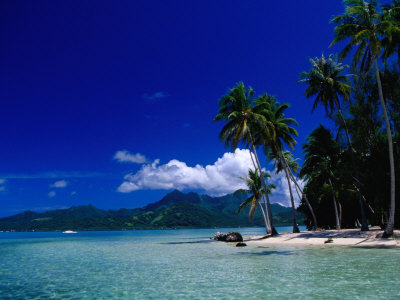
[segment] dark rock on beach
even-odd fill
[[[226,234],[219,232],[215,233],[213,239],[215,240],[229,242],[241,242],[244,240],[239,232],[232,231],[227,234]]]
[[[242,242],[243,240],[243,239],[240,233],[238,232],[232,231],[228,233],[226,238],[226,242]]]
[[[216,232],[213,237],[214,240],[220,241],[224,241],[226,240],[226,236],[228,236],[224,233],[220,232]]]
[[[243,247],[247,246],[247,244],[243,242],[240,242],[236,244],[236,247]]]

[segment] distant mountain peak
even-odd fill
[[[177,189],[174,189],[174,190],[166,195],[166,196],[170,195],[174,195],[179,194],[177,195],[185,194]]]

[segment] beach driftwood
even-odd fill
[[[227,234],[219,232],[215,233],[213,237],[214,240],[222,241],[227,242],[243,242],[243,238],[239,232],[232,231]]]

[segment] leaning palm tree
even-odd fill
[[[273,97],[267,94],[265,94],[254,101],[260,113],[265,117],[267,126],[258,132],[256,143],[263,146],[266,154],[271,153],[276,162],[282,165],[282,168],[285,172],[288,182],[289,189],[291,197],[292,207],[294,209],[294,204],[289,175],[286,161],[283,155],[283,149],[284,145],[293,148],[296,143],[294,137],[297,137],[297,131],[293,126],[298,124],[295,119],[285,117],[285,110],[290,106],[287,104],[281,104]],[[294,217],[293,232],[299,232],[297,225],[295,211],[293,217]]]
[[[336,229],[341,229],[340,219],[338,211],[338,202],[336,198],[336,194],[334,189],[333,182],[335,179],[334,170],[338,167],[340,149],[336,141],[332,138],[331,133],[321,125],[318,128],[314,129],[303,146],[303,151],[305,154],[305,160],[300,175],[308,181],[313,180],[317,180],[320,182],[329,186],[331,191],[336,224]]]
[[[295,175],[299,175],[300,167],[299,163],[298,162],[298,158],[295,159],[290,151],[284,151],[284,156],[286,163],[289,177],[294,184],[295,185],[295,189],[299,198],[300,202],[304,197],[304,200],[310,211],[314,225],[314,228],[316,231],[317,227],[317,222],[316,217],[312,208],[308,200],[306,195],[303,191],[299,184]]]
[[[238,207],[238,215],[244,207],[250,206],[249,211],[249,219],[252,220],[256,211],[257,205],[261,208],[261,212],[264,213],[262,208],[261,201],[262,196],[265,194],[265,190],[262,184],[261,178],[258,174],[257,168],[256,170],[249,169],[248,176],[247,178],[240,177],[240,179],[244,180],[248,188],[247,190],[243,189],[238,189],[240,190],[235,191],[234,195],[241,194],[251,195]],[[267,186],[267,194],[271,194],[272,191],[275,187],[274,183]],[[271,177],[268,173],[264,172],[263,175],[265,177]],[[263,216],[265,221],[265,216]]]
[[[298,175],[300,168],[299,164],[297,162],[298,159],[293,159],[293,155],[292,158],[288,162],[287,160],[288,166],[288,170],[289,176],[294,184],[295,186],[296,191],[300,201],[301,201],[303,198],[310,212],[314,226],[313,225],[314,230],[317,230],[318,228],[317,220],[313,209],[311,205],[308,200],[306,193],[304,193],[302,188],[300,186],[294,174]]]
[[[250,154],[252,158],[252,151],[258,167],[261,173],[261,168],[257,154],[254,141],[253,132],[257,128],[263,127],[265,123],[265,117],[253,110],[253,102],[252,98],[254,94],[254,90],[250,88],[246,89],[243,83],[239,83],[237,86],[231,89],[228,94],[221,98],[219,105],[219,110],[217,115],[214,119],[214,121],[218,121],[222,120],[227,122],[221,131],[219,136],[221,141],[225,142],[225,146],[231,146],[232,149],[236,149],[240,141],[250,148]],[[266,228],[267,234],[273,234],[270,216],[268,210],[266,213]],[[263,176],[262,180],[265,190],[266,186]]]
[[[331,45],[336,44],[345,40],[349,40],[349,42],[343,49],[339,55],[341,59],[345,58],[351,51],[355,47],[357,47],[353,58],[355,62],[361,62],[360,68],[365,74],[370,71],[372,64],[374,65],[378,88],[379,97],[385,121],[388,142],[391,182],[391,203],[388,223],[384,232],[385,236],[392,235],[394,227],[395,195],[395,169],[391,128],[386,106],[383,95],[379,66],[378,65],[378,60],[381,55],[382,47],[381,39],[387,37],[391,40],[391,35],[393,23],[382,16],[377,7],[377,1],[371,0],[369,2],[362,0],[344,0],[345,8],[345,14],[334,16],[331,22],[336,24],[335,30],[334,40]]]
[[[361,230],[366,231],[368,228],[363,200],[363,199],[359,185],[359,172],[355,160],[355,151],[353,147],[346,122],[341,111],[340,98],[347,101],[350,99],[350,93],[351,89],[348,78],[349,75],[342,74],[347,66],[337,61],[337,56],[332,54],[325,58],[323,54],[320,58],[309,59],[312,66],[310,72],[302,72],[300,76],[301,80],[299,82],[304,82],[307,86],[305,93],[307,98],[315,97],[312,112],[320,104],[324,106],[327,114],[331,115],[334,110],[337,110],[340,121],[345,130],[347,140],[350,150],[355,179],[355,184],[359,193],[359,198],[361,214]]]
[[[296,233],[300,232],[297,223],[296,211],[293,194],[291,183],[291,179],[289,173],[289,161],[292,166],[296,163],[293,159],[293,155],[288,151],[284,151],[280,153],[269,152],[269,158],[270,158],[274,161],[274,165],[276,169],[276,173],[280,173],[283,170],[285,174],[288,185],[289,192],[292,210],[293,222],[293,232]]]

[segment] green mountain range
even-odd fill
[[[248,211],[243,211],[237,216],[237,210],[241,202],[246,198],[242,195],[234,195],[230,194],[222,197],[212,197],[195,193],[185,194],[179,191],[175,190],[159,201],[140,208],[133,209],[105,210],[96,208],[92,205],[72,207],[68,209],[61,209],[40,213],[29,211],[9,217],[0,218],[0,231],[46,231],[69,230],[111,230],[191,228],[263,226],[263,222],[260,214],[256,214],[252,223],[248,218]],[[292,225],[292,214],[291,209],[277,204],[272,204],[272,210],[276,226]],[[304,222],[304,216],[297,212],[299,225]]]

